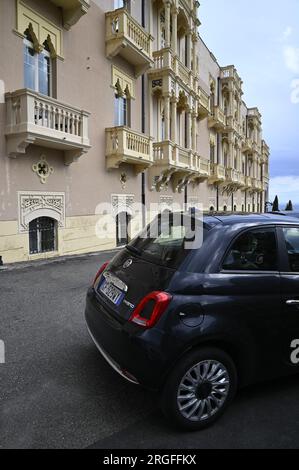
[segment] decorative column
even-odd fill
[[[165,8],[165,47],[168,48],[171,46],[171,33],[170,29],[171,23],[171,5],[170,0],[164,0]]]
[[[166,141],[170,140],[170,97],[169,95],[165,95],[164,98],[164,123],[165,127],[164,132],[164,137]]]
[[[149,80],[148,83],[148,93],[149,111],[149,117],[148,115],[149,123],[149,135],[152,136],[154,135],[154,128],[153,124],[154,118],[153,113],[154,115],[153,108],[153,101],[152,84],[152,80]],[[156,120],[158,117],[159,116],[156,116]]]
[[[230,86],[229,91],[229,102],[230,100],[229,107],[229,115],[232,116],[234,115],[234,96],[232,88]]]
[[[191,111],[189,107],[186,112],[187,116],[187,130],[186,128],[187,136],[187,148],[190,149],[191,149],[192,141],[191,137],[192,125],[192,120]]]
[[[230,138],[229,143],[229,153],[228,164],[228,168],[233,168],[234,166],[233,160],[234,158],[234,144],[232,140]]]
[[[171,141],[177,144],[177,101],[175,97],[174,96],[171,100]]]
[[[192,130],[191,134],[192,136],[191,143],[191,147],[193,152],[197,152],[196,143],[196,137],[197,131],[196,133],[197,127],[197,119],[195,111],[193,111],[192,114]]]
[[[177,55],[178,51],[177,50],[178,47],[177,42],[177,24],[178,10],[177,8],[173,8],[172,11],[172,45],[171,43],[172,50],[175,55]]]
[[[192,30],[189,30],[187,34],[187,68],[190,69],[191,69],[191,64],[192,58],[191,60],[192,54]]]
[[[192,37],[193,49],[193,65],[192,69],[194,74],[197,74],[197,58],[196,47],[198,42],[197,38],[195,34],[194,33]]]

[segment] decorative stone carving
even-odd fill
[[[172,210],[174,199],[173,201],[173,197],[169,196],[160,196],[159,206],[159,210],[161,211],[166,210]]]
[[[58,226],[63,228],[65,225],[65,193],[53,193],[31,192],[18,192],[18,203],[19,225],[19,233],[24,233],[29,231],[29,223],[33,220],[40,217],[50,217],[58,222]]]
[[[119,195],[115,194],[111,196],[112,208],[112,212],[114,216],[123,212],[125,212],[132,216],[133,216],[133,208],[135,201],[135,195]]]
[[[126,188],[127,178],[128,180],[127,175],[126,173],[121,173],[120,180],[122,187],[123,190],[127,189]]]
[[[50,166],[46,160],[46,156],[42,155],[38,163],[33,165],[32,169],[37,175],[40,179],[42,184],[45,184],[49,176],[54,173],[54,168]]]

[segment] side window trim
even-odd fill
[[[265,274],[280,274],[281,263],[280,248],[280,241],[278,233],[277,226],[273,225],[266,225],[264,226],[258,226],[254,227],[246,228],[237,233],[235,237],[231,241],[224,254],[219,264],[218,268],[218,272],[224,274],[241,274],[245,275],[250,274],[254,274],[258,275]],[[234,244],[238,239],[241,236],[248,232],[252,231],[256,231],[258,230],[262,231],[265,230],[273,230],[275,234],[278,257],[277,260],[278,267],[277,265],[278,270],[258,270],[260,271],[254,270],[233,270],[223,269],[222,267],[226,258]]]
[[[292,275],[298,276],[299,272],[293,271],[291,271],[287,247],[286,246],[286,241],[284,233],[284,229],[293,228],[295,228],[299,230],[299,225],[286,225],[278,227],[278,235],[280,240],[281,262],[281,274]]]

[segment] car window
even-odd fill
[[[191,218],[185,215],[179,214],[171,214],[167,217],[159,216],[140,234],[126,247],[129,249],[134,249],[139,255],[151,262],[172,268],[176,270],[190,252],[186,242],[193,239],[194,235]],[[201,241],[205,240],[208,230],[204,224],[198,222],[196,226],[196,231],[201,230],[201,234],[198,234]]]
[[[289,228],[284,228],[283,230],[286,243],[286,246],[288,253],[290,272],[299,272],[299,228],[291,227]]]
[[[275,229],[256,230],[248,231],[242,234],[234,243],[225,259],[223,266],[223,270],[254,271],[277,271],[278,267],[278,253]]]

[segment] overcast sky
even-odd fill
[[[244,100],[249,107],[258,106],[263,116],[263,127],[264,137],[271,148],[271,197],[278,193],[282,202],[291,199],[299,205],[299,0],[286,0],[282,2],[270,0],[212,0],[201,0],[200,17],[202,24],[200,31],[202,37],[219,61],[220,65],[235,65],[244,82]]]

